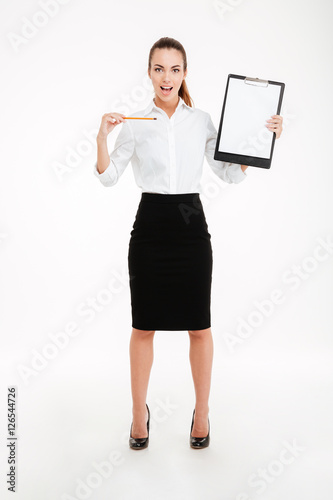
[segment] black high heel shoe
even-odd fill
[[[133,422],[132,422],[130,431],[129,444],[130,448],[135,449],[143,449],[147,447],[148,447],[149,441],[149,431],[150,417],[150,413],[148,405],[146,404],[147,409],[148,411],[148,415],[147,426],[148,436],[144,438],[133,438],[131,435]]]
[[[195,410],[194,409],[193,414],[191,427],[190,436],[190,446],[195,449],[199,449],[204,448],[209,446],[210,440],[210,426],[209,417],[208,420],[208,432],[207,436],[203,437],[195,437],[191,435],[193,427]]]

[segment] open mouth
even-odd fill
[[[170,86],[164,87],[162,86],[160,87],[163,94],[164,95],[169,95],[171,92],[173,88],[174,87],[168,87]]]

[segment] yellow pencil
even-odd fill
[[[155,120],[158,118],[154,117],[155,118],[147,117],[122,117],[125,119],[140,119],[151,120]]]

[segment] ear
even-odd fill
[[[149,68],[147,72],[149,77],[151,80],[150,72]]]
[[[186,68],[186,71],[184,73],[184,79],[187,75],[188,71]]]

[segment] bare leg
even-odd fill
[[[133,404],[132,410],[133,414],[132,438],[143,438],[148,436],[147,429],[148,411],[146,407],[146,400],[149,380],[153,359],[153,342],[155,331],[141,330],[133,328],[129,347],[131,371],[131,385]]]
[[[197,437],[205,437],[208,433],[209,396],[211,383],[211,377],[213,358],[213,340],[211,330],[209,329],[189,331],[190,341],[190,346],[189,355],[193,380],[195,389],[196,400],[195,409],[195,414],[192,432],[192,436]]]

